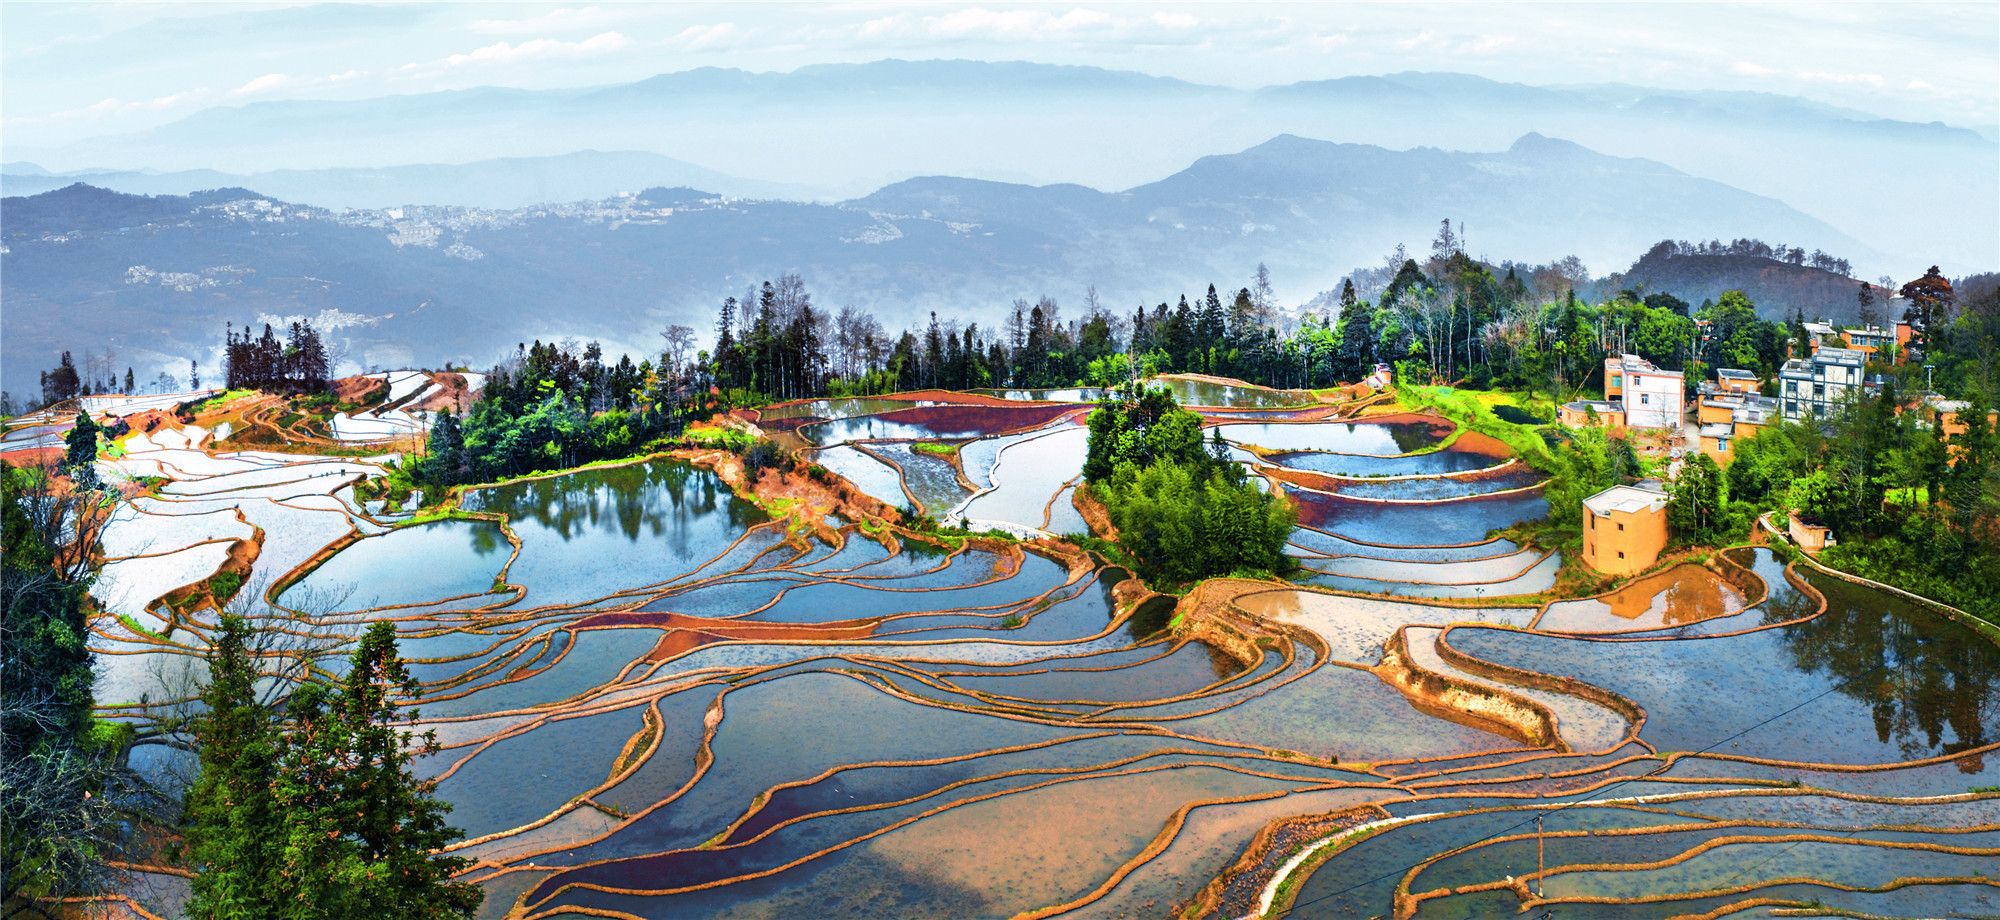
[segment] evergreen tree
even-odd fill
[[[195,917],[277,917],[287,914],[286,892],[298,882],[286,877],[288,868],[283,825],[288,818],[275,799],[279,743],[273,714],[261,703],[256,690],[259,674],[249,649],[250,627],[240,616],[224,614],[208,652],[209,677],[201,695],[203,712],[192,724],[202,768],[186,799],[186,861],[195,871],[188,914]]]
[[[47,405],[73,398],[79,395],[82,383],[70,352],[66,350],[61,353],[57,367],[43,374],[41,380],[43,403]]]
[[[384,917],[440,919],[472,917],[483,897],[479,887],[450,878],[470,861],[436,853],[458,834],[443,820],[448,807],[434,798],[435,780],[418,780],[411,772],[412,760],[438,751],[434,736],[409,731],[419,713],[399,710],[395,699],[415,695],[418,686],[397,654],[393,623],[377,622],[362,636],[339,688],[306,682],[284,705],[283,719],[257,699],[255,659],[249,652],[250,629],[238,618],[225,617],[211,656],[212,680],[204,692],[205,713],[196,723],[204,773],[189,798],[188,853],[197,869],[192,916],[345,920]]]

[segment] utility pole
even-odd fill
[[[1534,894],[1537,901],[1542,901],[1544,897],[1545,849],[1543,824],[1544,814],[1538,812],[1535,817],[1537,845],[1537,866],[1535,890]],[[1553,910],[1544,906],[1533,920],[1554,920]]]
[[[1543,896],[1543,874],[1545,870],[1545,846],[1543,832],[1543,814],[1537,813],[1535,818],[1537,841],[1537,856],[1536,897],[1539,901]]]

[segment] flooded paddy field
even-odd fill
[[[210,578],[245,540],[264,540],[239,607],[340,648],[371,620],[393,621],[422,692],[415,705],[444,748],[419,766],[438,782],[491,917],[1234,917],[1509,916],[1547,906],[1566,916],[1720,915],[1809,902],[1859,914],[1945,916],[1987,911],[1999,896],[2000,798],[1992,765],[2000,754],[2000,646],[1935,610],[1747,548],[1643,577],[1595,598],[1549,598],[1562,556],[1492,534],[1548,509],[1534,473],[1432,421],[1217,420],[1227,437],[1274,451],[1245,459],[1299,507],[1295,582],[1215,579],[1182,598],[1150,595],[1126,572],[1054,539],[935,538],[851,519],[773,519],[706,468],[665,458],[471,489],[457,518],[401,526],[352,499],[379,461],[231,453],[192,437],[149,437],[108,467],[172,480],[120,510],[98,599],[112,613],[94,626],[106,713],[152,733],[182,700],[215,612],[159,599]],[[1085,440],[1073,404],[967,405],[937,399],[796,403],[821,467],[906,514],[1002,524],[1030,536],[1087,530],[1073,500]],[[1283,469],[1356,479],[1362,488],[1319,489],[1276,478]],[[1366,463],[1403,463],[1407,479],[1368,480]],[[135,763],[171,761],[155,743]]]

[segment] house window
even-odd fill
[[[1621,531],[1625,530],[1625,524],[1622,522],[1618,522],[1618,530]]]
[[[1616,556],[1620,559],[1624,559],[1626,555],[1624,551],[1619,551]]]
[[[1718,440],[1718,452],[1727,453],[1729,449],[1729,445],[1727,441],[1722,441]]]
[[[1620,375],[1614,374],[1611,378],[1611,386],[1616,387],[1620,386],[1621,382],[1621,378]]]
[[[1649,404],[1650,400],[1650,394],[1646,393],[1641,393],[1641,400],[1642,404]]]

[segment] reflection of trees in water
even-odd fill
[[[1449,432],[1449,428],[1420,422],[1390,423],[1382,424],[1400,453],[1406,453],[1438,443]]]
[[[1828,598],[1826,614],[1778,632],[1800,669],[1829,676],[1844,694],[1871,706],[1879,742],[1896,744],[1906,757],[1915,758],[1962,751],[1992,742],[2000,733],[2000,696],[1994,692],[2000,679],[2000,648],[1959,623],[1915,608],[1915,604],[1884,592],[1811,573],[1807,580]]]
[[[630,543],[646,538],[685,537],[695,523],[708,522],[740,530],[764,519],[754,507],[737,500],[712,473],[673,460],[584,471],[545,479],[530,480],[485,490],[480,509],[507,513],[513,522],[530,521],[557,534],[564,541],[616,533]]]
[[[485,557],[503,552],[511,552],[512,548],[500,527],[492,522],[480,521],[470,528],[470,544],[475,553],[481,557]]]

